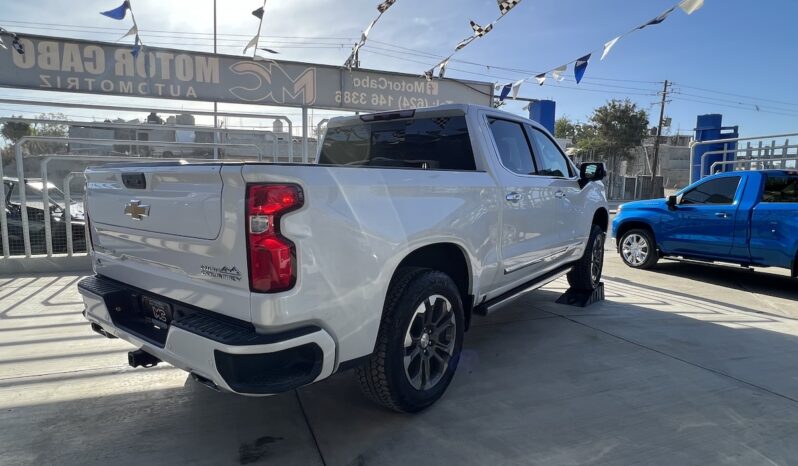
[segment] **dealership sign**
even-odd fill
[[[471,103],[490,105],[492,100],[492,84],[445,79],[428,80],[418,76],[380,71],[354,70],[331,66],[203,53],[191,51],[146,47],[134,58],[130,46],[42,36],[19,35],[25,54],[19,54],[11,48],[0,50],[0,86],[29,89],[140,97],[320,108],[374,111],[431,106],[448,103]]]

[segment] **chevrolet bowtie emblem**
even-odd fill
[[[126,203],[124,210],[124,214],[130,216],[134,220],[142,220],[142,218],[148,216],[150,207],[149,205],[141,205],[141,201],[137,200],[131,200],[127,205]]]

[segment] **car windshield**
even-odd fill
[[[27,180],[25,193],[27,206],[41,208],[43,204],[43,182],[39,181]],[[47,183],[47,189],[48,196],[51,205],[63,209],[65,205],[65,194],[52,183]],[[6,182],[5,186],[7,202],[20,203],[18,183],[14,182]]]

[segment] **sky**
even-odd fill
[[[675,0],[522,0],[490,33],[462,50],[449,65],[446,76],[502,84],[529,77],[519,96],[557,101],[557,115],[586,122],[593,109],[611,99],[630,99],[649,112],[651,125],[656,125],[663,81],[674,82],[665,114],[673,119],[670,132],[690,133],[699,114],[722,113],[725,125],[738,125],[743,136],[798,132],[798,97],[794,89],[798,36],[793,29],[798,7],[796,0],[706,0],[703,8],[689,16],[677,9],[664,23],[638,31],[622,39],[603,62],[598,60],[603,43],[644,23],[675,4]],[[398,0],[376,25],[361,55],[361,67],[422,74],[471,33],[469,19],[485,25],[499,16],[496,0]],[[377,0],[267,0],[261,45],[280,51],[279,59],[342,65],[359,33],[376,15]],[[0,0],[0,25],[10,31],[114,42],[131,26],[130,20],[116,21],[97,14],[117,6],[122,0]],[[213,0],[131,0],[144,44],[212,52]],[[257,29],[259,21],[250,13],[261,4],[260,0],[219,0],[217,20],[220,53],[239,54]],[[47,93],[0,88],[0,98],[27,98],[126,105],[212,109],[209,104]],[[564,82],[550,80],[540,88],[531,77],[596,50],[581,84],[576,85],[571,68]],[[0,104],[0,115],[38,113],[44,109]],[[83,110],[59,110],[75,117],[104,117],[109,115]],[[275,112],[268,108],[220,105],[220,110]],[[504,109],[522,115],[524,103],[509,101]],[[313,113],[314,123],[332,113],[319,110]],[[280,110],[297,118],[296,110]],[[241,120],[230,125],[256,123]]]

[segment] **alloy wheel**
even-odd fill
[[[442,295],[432,295],[423,301],[414,312],[404,339],[404,355],[403,359],[405,374],[410,384],[417,390],[427,390],[438,384],[446,372],[454,352],[456,335],[456,321],[451,302]]]
[[[592,245],[591,260],[590,266],[591,268],[591,282],[594,287],[598,286],[603,267],[604,246],[605,238],[603,234],[596,236]]]
[[[650,248],[646,239],[642,236],[638,234],[630,234],[624,238],[621,249],[622,256],[627,263],[633,266],[640,266],[645,262],[650,252]]]

